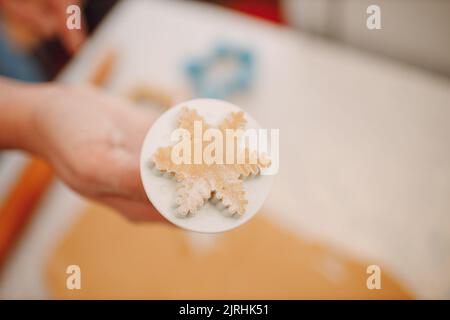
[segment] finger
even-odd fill
[[[115,165],[111,166],[111,170],[115,170],[109,176],[112,183],[109,185],[116,185],[118,193],[124,197],[134,201],[149,202],[141,180],[140,171],[140,163],[139,154],[135,152],[132,153],[128,150],[119,149],[115,151],[114,149],[111,161],[115,161]]]
[[[135,200],[147,202],[148,198],[144,188],[143,183],[141,178],[140,165],[141,150],[144,139],[147,132],[156,118],[154,111],[150,112],[142,110],[132,110],[137,112],[133,121],[132,132],[129,132],[126,147],[128,154],[127,161],[122,162],[122,169],[118,172],[122,172],[122,184],[125,190],[130,190],[130,198]],[[150,160],[150,155],[148,157]]]
[[[126,218],[131,221],[136,222],[162,222],[169,223],[148,201],[146,204],[143,203],[115,197],[107,197],[98,197],[95,199],[102,202],[119,211]]]
[[[45,9],[41,4],[36,2],[8,1],[4,1],[2,4],[3,9],[7,17],[21,24],[32,31],[38,35],[42,35],[45,37],[49,37],[53,35],[55,30],[55,20],[53,16],[46,13]]]

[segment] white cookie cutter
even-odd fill
[[[183,217],[176,214],[176,180],[160,173],[155,169],[151,167],[151,158],[157,149],[171,144],[171,134],[177,127],[178,118],[183,107],[194,109],[210,124],[217,125],[230,113],[244,111],[238,107],[225,101],[213,99],[196,99],[181,103],[170,109],[160,116],[152,126],[146,136],[141,150],[140,165],[141,177],[146,194],[153,205],[167,220],[180,227],[187,230],[204,233],[215,233],[224,232],[235,228],[243,224],[253,217],[261,208],[269,192],[273,179],[271,175],[260,175],[244,180],[244,186],[248,203],[246,211],[243,215],[230,215],[227,209],[207,201],[196,213]],[[247,121],[246,128],[260,129],[260,125],[249,115],[244,112]]]

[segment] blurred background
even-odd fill
[[[83,10],[83,29],[76,37],[65,29],[65,18],[46,26],[50,10],[45,0],[1,0],[0,5],[0,75],[27,81],[57,81],[69,83],[89,83],[161,112],[180,101],[196,97],[220,98],[236,103],[258,119],[265,128],[280,128],[280,172],[265,206],[255,219],[237,230],[218,235],[194,234],[164,226],[131,224],[109,210],[77,196],[52,175],[48,165],[19,151],[0,152],[0,299],[27,298],[341,298],[450,298],[450,114],[450,0],[269,0],[161,1],[127,0],[63,1],[66,5],[77,2]],[[66,289],[66,266],[78,264],[82,271],[82,290]],[[366,284],[369,265],[378,265],[382,272],[382,289],[369,290]],[[380,7],[381,30],[367,28],[369,5]]]

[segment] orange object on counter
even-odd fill
[[[101,87],[105,85],[111,73],[113,68],[116,64],[117,56],[116,51],[110,50],[103,56],[102,60],[90,77],[89,82],[90,84]]]
[[[41,197],[51,182],[53,176],[51,167],[44,161],[40,159],[35,158],[26,164],[25,168],[9,195],[8,199],[4,202],[0,208],[0,266],[2,265],[14,242],[15,238],[31,215],[34,209],[38,204]]]

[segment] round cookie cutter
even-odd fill
[[[236,228],[251,219],[261,208],[269,192],[273,179],[272,175],[261,175],[244,179],[244,186],[248,202],[245,213],[241,215],[230,215],[227,208],[223,208],[209,200],[195,213],[182,217],[176,214],[176,180],[160,173],[151,166],[151,158],[158,148],[172,145],[171,134],[177,127],[177,121],[183,107],[194,109],[211,125],[218,125],[229,113],[243,111],[247,122],[245,128],[261,129],[260,125],[247,113],[240,108],[225,101],[213,99],[194,99],[177,105],[167,111],[158,118],[147,133],[141,150],[140,165],[141,178],[146,193],[151,203],[167,220],[180,227],[187,230],[204,233],[215,233],[224,232]]]

